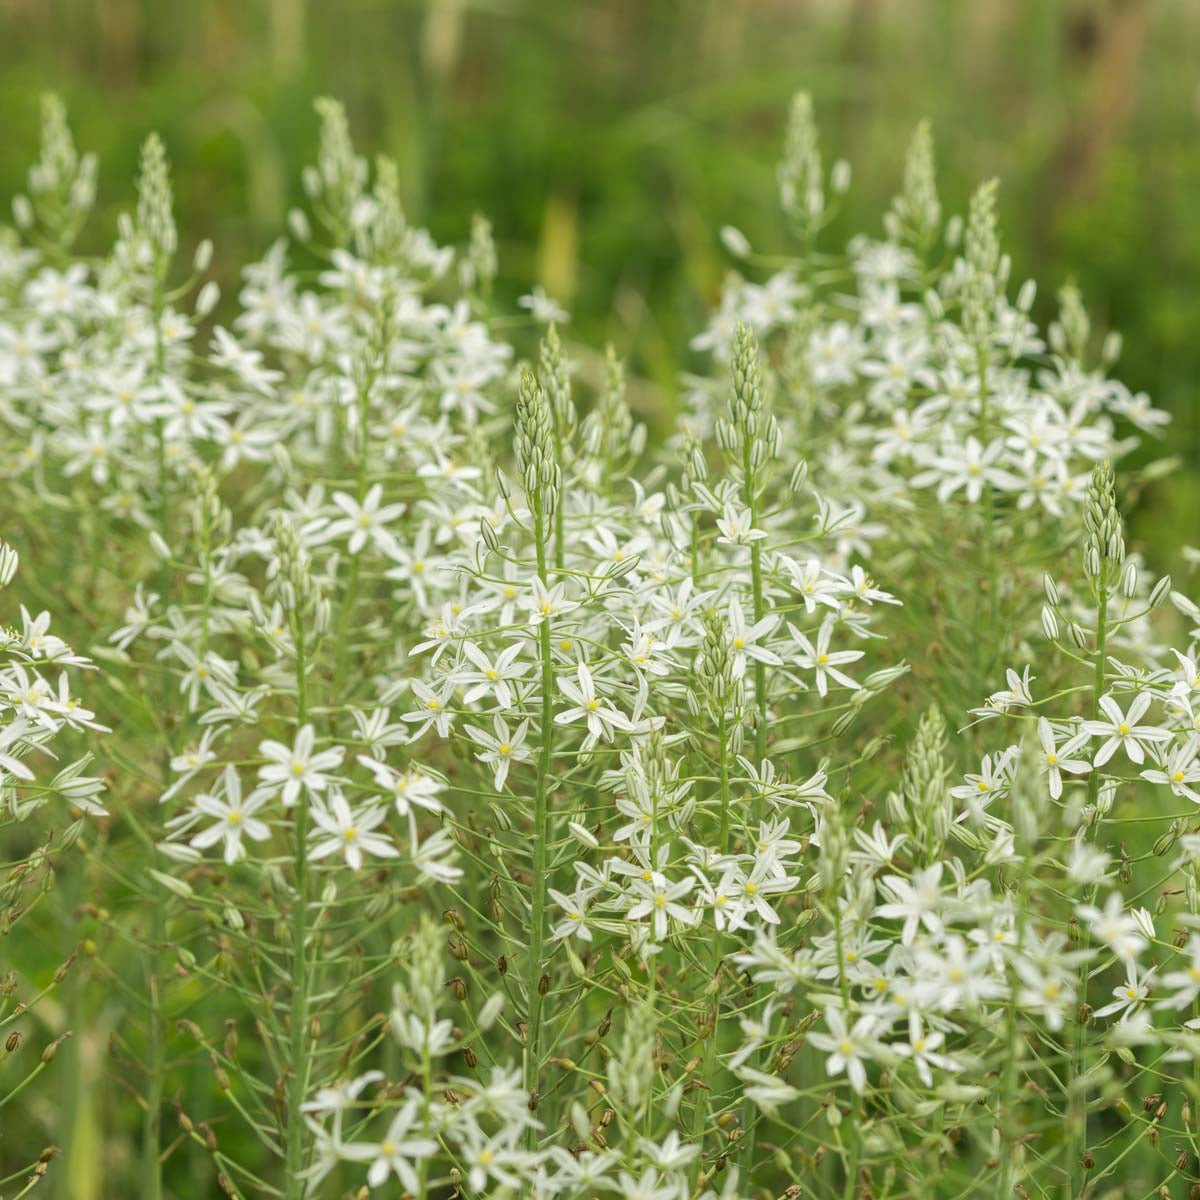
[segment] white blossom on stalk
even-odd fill
[[[825,1064],[827,1076],[833,1077],[845,1073],[855,1091],[861,1093],[865,1091],[867,1083],[866,1066],[874,1052],[875,1043],[871,1035],[875,1028],[875,1019],[865,1016],[858,1018],[851,1028],[847,1026],[846,1019],[841,1009],[832,1006],[825,1009],[823,1014],[828,1033],[813,1031],[808,1034],[808,1040],[816,1049],[829,1052]]]
[[[737,598],[730,598],[727,611],[727,626],[729,642],[732,652],[732,670],[734,678],[744,678],[748,659],[768,665],[782,665],[782,658],[760,642],[767,637],[778,627],[781,618],[776,614],[769,614],[748,627],[743,609]]]
[[[387,836],[374,832],[386,819],[386,811],[381,805],[364,805],[353,811],[341,791],[332,790],[327,805],[320,801],[315,802],[310,813],[314,825],[309,855],[314,861],[341,852],[348,867],[356,871],[362,868],[364,855],[388,858],[398,857],[399,852]]]
[[[1123,712],[1111,694],[1100,697],[1099,705],[1108,720],[1090,720],[1083,722],[1082,730],[1089,735],[1106,738],[1096,752],[1093,763],[1096,768],[1107,762],[1118,749],[1123,749],[1130,760],[1139,765],[1145,761],[1144,745],[1169,740],[1171,736],[1169,731],[1160,727],[1139,725],[1139,721],[1149,709],[1152,697],[1145,691],[1133,699],[1127,712]]]
[[[368,489],[361,501],[344,492],[333,492],[332,503],[345,515],[329,523],[325,530],[325,537],[332,539],[348,537],[347,549],[351,555],[358,555],[369,541],[378,552],[389,554],[396,549],[394,538],[387,527],[402,516],[406,506],[399,503],[381,506],[382,485],[377,483]]]
[[[465,724],[464,731],[483,751],[476,756],[479,760],[493,768],[493,785],[497,791],[503,790],[512,762],[528,762],[532,756],[532,750],[526,743],[530,720],[522,720],[511,732],[506,721],[497,714],[493,719],[493,731],[490,733],[473,724]]]
[[[1071,757],[1087,744],[1089,737],[1086,731],[1074,733],[1060,743],[1053,727],[1045,717],[1039,717],[1037,726],[1043,761],[1051,797],[1059,800],[1063,790],[1062,772],[1080,775],[1090,773],[1091,765],[1087,760]]]
[[[341,765],[344,755],[344,748],[332,747],[323,751],[315,751],[315,734],[312,724],[306,724],[299,729],[292,747],[271,739],[260,743],[259,752],[269,763],[259,769],[258,777],[267,790],[280,792],[283,804],[288,808],[296,803],[302,787],[311,795],[317,795],[328,787],[328,773]]]
[[[828,694],[829,679],[852,690],[858,690],[861,686],[839,668],[864,658],[864,651],[831,651],[829,647],[833,631],[837,624],[837,617],[831,614],[824,619],[817,632],[816,644],[788,622],[788,629],[799,650],[795,660],[797,665],[806,670],[812,670],[819,696],[824,697]]]
[[[201,849],[215,845],[219,841],[223,842],[223,856],[226,864],[234,864],[244,853],[243,836],[255,841],[265,841],[270,835],[270,825],[254,816],[266,803],[271,793],[259,789],[243,800],[240,777],[233,765],[227,765],[221,777],[221,795],[198,794],[192,802],[196,812],[216,822],[191,838],[189,845]]]
[[[582,720],[587,724],[589,740],[610,740],[616,730],[629,730],[630,724],[629,719],[597,694],[593,677],[588,665],[582,662],[577,667],[575,680],[565,677],[558,677],[558,687],[574,705],[556,714],[555,722],[559,724],[569,724]]]

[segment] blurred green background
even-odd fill
[[[502,294],[511,300],[536,280],[575,311],[574,333],[592,344],[611,338],[638,374],[658,385],[662,414],[727,265],[715,233],[722,223],[735,223],[763,250],[787,247],[775,202],[774,169],[788,97],[802,87],[816,97],[827,157],[851,160],[856,182],[829,246],[860,229],[873,232],[898,179],[906,137],[922,115],[934,120],[944,200],[959,211],[977,180],[1001,176],[1005,234],[1018,278],[1034,274],[1042,284],[1039,317],[1049,316],[1057,287],[1074,277],[1098,325],[1125,333],[1124,378],[1176,414],[1169,447],[1200,465],[1200,332],[1200,2],[1196,0],[0,0],[0,103],[6,135],[0,150],[0,194],[19,191],[37,139],[37,96],[49,87],[67,99],[80,145],[101,155],[100,206],[89,235],[98,250],[110,241],[117,211],[129,204],[138,146],[148,128],[162,132],[175,164],[181,224],[190,240],[215,239],[219,274],[264,249],[299,196],[298,172],[315,150],[314,96],[328,93],[346,101],[360,148],[398,159],[409,215],[445,241],[462,241],[477,208],[492,217],[501,250]],[[1190,470],[1144,500],[1177,523],[1182,538],[1200,541],[1198,472]]]

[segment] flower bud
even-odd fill
[[[1121,595],[1127,599],[1133,599],[1137,592],[1138,576],[1136,565],[1132,562],[1127,562],[1121,578],[1120,589]]]
[[[213,242],[209,239],[204,239],[197,246],[193,258],[193,268],[196,272],[201,274],[205,272],[211,263],[213,255]]]
[[[1049,641],[1057,641],[1059,636],[1059,628],[1057,618],[1053,610],[1047,606],[1043,606],[1041,613],[1041,621],[1044,634]]]
[[[752,247],[745,235],[738,229],[731,225],[726,225],[721,228],[719,233],[720,239],[725,248],[734,258],[743,259],[749,257],[752,253]]]

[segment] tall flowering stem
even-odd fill
[[[543,989],[542,974],[546,928],[547,879],[546,872],[549,829],[549,781],[553,758],[554,682],[549,613],[543,613],[538,624],[538,648],[540,664],[541,736],[534,801],[531,894],[531,924],[526,976],[527,1020],[522,1078],[532,1107],[536,1106],[541,1060],[541,1034]],[[543,390],[530,370],[522,374],[517,402],[515,452],[532,515],[537,577],[544,593],[550,582],[546,545],[558,505],[559,471],[555,451],[551,410]],[[537,1131],[531,1124],[528,1137],[531,1147],[536,1145]]]
[[[293,817],[294,839],[293,849],[294,895],[291,917],[291,1010],[287,1088],[287,1115],[285,1161],[287,1200],[298,1200],[304,1193],[305,1125],[301,1110],[307,1096],[310,1073],[309,1005],[312,973],[308,950],[310,891],[308,842],[309,836],[309,797],[307,787],[300,787],[296,794]],[[300,729],[308,722],[307,670],[308,658],[306,600],[311,599],[311,584],[306,557],[290,524],[281,517],[276,524],[282,595],[289,614],[294,650],[297,720]]]
[[[1091,719],[1096,722],[1101,715],[1101,700],[1104,695],[1110,598],[1120,579],[1125,559],[1125,547],[1120,516],[1116,501],[1114,473],[1110,462],[1106,460],[1095,467],[1090,478],[1084,517],[1086,532],[1083,568],[1091,584],[1096,604],[1096,640]],[[1085,1057],[1087,1025],[1090,1018],[1087,996],[1089,965],[1085,962],[1079,970],[1079,1008],[1074,1023],[1068,1089],[1067,1122],[1068,1168],[1072,1195],[1081,1194],[1086,1174],[1084,1163],[1087,1134],[1087,1096],[1078,1094],[1086,1069]],[[1093,768],[1088,777],[1088,802],[1090,811],[1095,812],[1099,795],[1100,771]]]
[[[779,433],[773,416],[765,410],[763,396],[758,342],[748,325],[739,323],[734,338],[732,366],[732,389],[727,423],[722,424],[718,435],[726,449],[736,460],[741,473],[750,530],[757,532],[758,504],[764,484],[763,473],[770,460],[777,457]],[[760,763],[765,757],[768,704],[765,663],[756,657],[754,666],[756,716],[755,727],[755,756]],[[750,574],[754,623],[762,621],[764,613],[764,584],[761,538],[750,541]]]
[[[164,321],[166,277],[178,242],[173,217],[173,196],[165,148],[157,135],[151,134],[142,147],[139,176],[136,234],[149,268],[146,281],[154,327],[154,375],[161,383],[165,366]],[[149,1043],[148,1080],[143,1133],[144,1193],[148,1200],[159,1200],[162,1194],[161,1140],[161,1115],[166,1058],[159,955],[166,940],[165,894],[151,896],[151,928],[148,958],[147,998]],[[165,419],[156,420],[159,531],[165,547],[171,545],[170,479]],[[173,571],[169,562],[163,561],[162,594],[169,597]],[[168,708],[170,676],[163,672],[163,712]],[[151,858],[157,869],[161,864],[157,848]],[[164,780],[170,752],[164,753]]]

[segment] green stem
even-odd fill
[[[1082,1021],[1077,1017],[1074,1025],[1071,1058],[1068,1075],[1067,1132],[1068,1161],[1067,1166],[1069,1182],[1066,1195],[1072,1200],[1082,1196],[1086,1185],[1086,1172],[1082,1163],[1087,1137],[1087,1096],[1074,1094],[1084,1073],[1086,1044],[1086,1017]],[[1100,703],[1105,687],[1106,646],[1108,629],[1109,585],[1106,574],[1101,577],[1097,591],[1097,627],[1096,656],[1092,692],[1092,720],[1100,719]],[[1088,966],[1086,962],[1080,965],[1078,1006],[1084,1011],[1087,1004]],[[1088,778],[1088,805],[1094,810],[1099,794],[1099,771],[1094,767]],[[1087,933],[1082,934],[1081,949],[1087,949]],[[1102,571],[1107,572],[1109,562],[1106,557],[1102,562]]]
[[[361,551],[352,557],[348,586],[340,612],[334,672],[332,702],[336,705],[341,703],[343,698],[341,694],[348,654],[348,637],[351,621],[358,597],[362,555],[368,547],[363,547]],[[359,390],[359,434],[361,443],[356,472],[356,501],[361,506],[368,491],[370,394],[372,381],[368,380]]]
[[[1017,1104],[1018,1081],[1021,1053],[1021,1018],[1017,1003],[1019,977],[1011,959],[1007,964],[1009,991],[1005,1012],[1007,1051],[1000,1087],[996,1118],[1000,1136],[1001,1180],[997,1195],[1006,1199],[1012,1196],[1016,1181],[1016,1141],[1021,1132],[1019,1108]],[[1030,846],[1029,853],[1021,854],[1015,914],[1015,947],[1019,952],[1023,944],[1025,925],[1029,907],[1025,902],[1025,891],[1031,874],[1034,846]]]
[[[995,541],[994,495],[992,485],[985,480],[983,487],[984,535],[984,551],[987,576],[988,616],[985,628],[996,629],[998,614],[998,568]],[[987,382],[988,360],[986,350],[980,347],[977,360],[980,414],[979,419],[979,439],[982,451],[986,451],[990,438],[990,414]],[[999,648],[1002,644],[996,639],[980,639],[985,652],[985,678],[990,678]]]
[[[548,790],[552,755],[553,697],[554,684],[550,626],[548,616],[539,625],[539,651],[541,666],[541,739],[535,795],[531,892],[531,937],[526,979],[528,1012],[523,1070],[524,1086],[532,1099],[538,1088],[541,1057],[540,1038],[541,1034],[542,998],[540,987],[545,936],[546,898],[546,864],[548,825]],[[538,577],[544,587],[549,583],[544,532],[544,515],[540,500],[535,503],[536,552]],[[531,1150],[536,1148],[537,1132],[531,1125],[528,1136]]]
[[[716,1066],[718,1010],[719,1001],[714,987],[711,1018],[705,1049],[702,1081],[705,1086],[697,1090],[697,1098],[693,1118],[693,1140],[699,1143],[703,1137],[707,1116],[709,1112]],[[718,723],[718,766],[720,809],[720,829],[718,846],[723,852],[728,840],[730,803],[731,798],[729,776],[727,734],[728,717],[723,708]],[[722,934],[718,929],[710,940],[711,962],[710,986],[720,968],[722,957]],[[703,1170],[703,1156],[700,1155],[698,1169]]]
[[[756,761],[759,765],[765,760],[767,721],[766,664],[756,659],[754,665],[755,687],[755,699],[758,711],[755,728],[755,749]],[[751,575],[753,599],[753,612],[755,624],[763,619],[764,607],[761,556],[761,542],[755,541],[751,546]]]
[[[766,665],[760,661],[754,660],[755,698],[757,716],[755,730],[755,745],[756,763],[761,764],[765,757],[767,716]],[[758,516],[756,482],[751,457],[752,447],[750,438],[744,435],[742,439],[742,458],[743,480],[751,528],[757,528]],[[754,540],[750,547],[750,559],[753,611],[754,623],[762,621],[764,610],[764,595],[762,573],[762,548],[760,540]]]
[[[853,1200],[861,1159],[861,1142],[860,1127],[862,1115],[862,1095],[855,1090],[851,1118],[846,1129],[848,1145],[846,1161],[846,1176],[843,1193],[844,1200]],[[839,985],[845,1019],[851,1020],[851,995],[844,950],[843,917],[837,905],[837,897],[833,895],[831,908],[835,930],[835,940],[839,971]]]
[[[156,884],[151,884],[150,902],[151,912],[150,944],[147,957],[148,1071],[146,1107],[143,1117],[143,1194],[146,1200],[162,1200],[161,1141],[161,1115],[165,1068],[165,1048],[159,956],[166,939],[165,916],[165,895]],[[157,429],[157,441],[160,531],[166,544],[171,545],[171,520],[165,422],[160,418]],[[161,380],[165,364],[165,348],[162,335],[162,319],[164,308],[164,277],[160,271],[153,300],[155,332],[155,375]],[[170,565],[163,565],[163,603],[169,602],[171,579]],[[162,712],[166,713],[170,704],[169,673],[163,672]],[[163,779],[169,779],[170,746],[164,743]],[[151,866],[159,868],[159,855],[156,845],[152,851]]]
[[[292,955],[290,1055],[287,1095],[286,1168],[285,1188],[288,1200],[300,1200],[306,1188],[302,1175],[305,1154],[304,1125],[301,1109],[306,1097],[310,1065],[308,1041],[310,970],[306,945],[308,937],[309,882],[307,848],[309,808],[307,791],[302,786],[295,805],[295,897],[292,918]],[[307,701],[304,621],[298,614],[292,623],[295,644],[299,723],[302,727],[307,721]]]
[[[428,1039],[424,1039],[422,1047],[422,1076],[423,1088],[422,1111],[422,1133],[424,1138],[432,1140],[432,1089],[433,1085],[432,1060]],[[428,1177],[429,1155],[422,1154],[417,1164],[418,1180],[419,1184],[417,1200],[428,1200]]]

